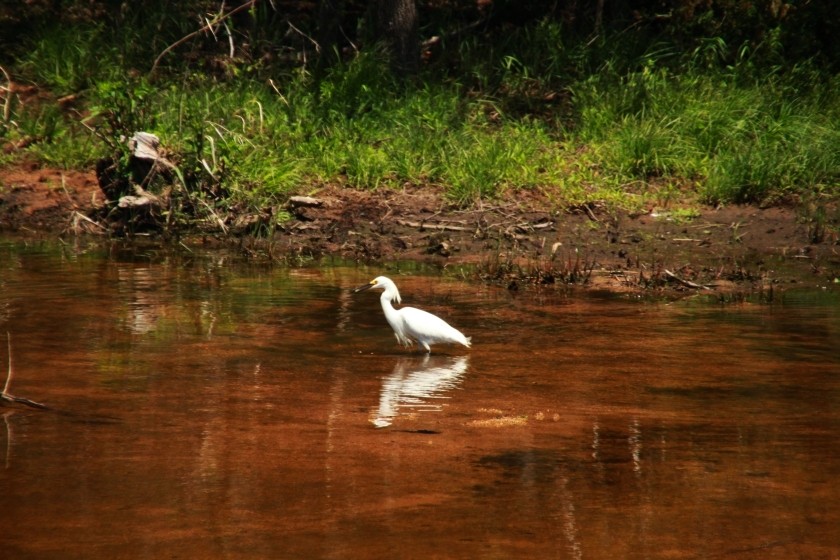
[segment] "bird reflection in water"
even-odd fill
[[[451,357],[431,356],[427,355],[422,357],[406,357],[398,360],[392,373],[383,380],[378,410],[372,421],[375,426],[381,428],[391,425],[394,418],[407,410],[415,412],[441,411],[442,405],[441,400],[450,398],[444,393],[455,388],[461,383],[468,366],[468,356]]]

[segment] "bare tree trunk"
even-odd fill
[[[322,74],[324,69],[329,67],[339,59],[339,37],[344,10],[345,0],[319,0],[317,40],[319,45],[318,59],[316,67],[318,77]]]
[[[599,34],[602,30],[603,20],[604,4],[605,0],[597,0],[595,17],[594,34]]]
[[[378,23],[381,35],[386,41],[390,50],[392,69],[398,76],[403,77],[416,74],[419,68],[419,62],[420,52],[416,5],[414,0],[379,0],[378,11]]]

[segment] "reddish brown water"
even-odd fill
[[[46,412],[18,405],[0,406],[0,549],[4,558],[455,558],[668,559],[672,558],[837,559],[840,553],[840,295],[832,291],[789,292],[772,304],[719,305],[692,299],[670,304],[543,294],[513,296],[501,290],[430,277],[392,275],[406,302],[437,312],[473,338],[472,350],[436,346],[430,359],[399,348],[379,310],[378,293],[351,294],[350,289],[383,271],[346,268],[297,269],[247,267],[209,258],[154,257],[123,259],[0,244],[0,374],[6,371],[5,331],[11,333],[14,377],[8,392],[50,405]]]

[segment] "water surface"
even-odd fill
[[[353,267],[292,268],[247,264],[221,256],[90,252],[7,242],[0,245],[0,371],[6,372],[6,332],[10,333],[14,375],[8,392],[49,405],[47,412],[12,404],[0,406],[0,546],[8,558],[756,558],[839,558],[840,552],[840,295],[830,291],[785,292],[772,303],[717,304],[697,298],[668,303],[554,293],[519,294],[438,277]],[[431,357],[401,350],[382,317],[376,293],[351,294],[350,289],[384,272],[396,280],[405,301],[443,316],[474,339],[473,349],[435,346]]]

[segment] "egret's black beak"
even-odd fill
[[[371,282],[370,282],[358,287],[353,290],[353,293],[357,293],[368,290],[375,286],[375,283]]]

